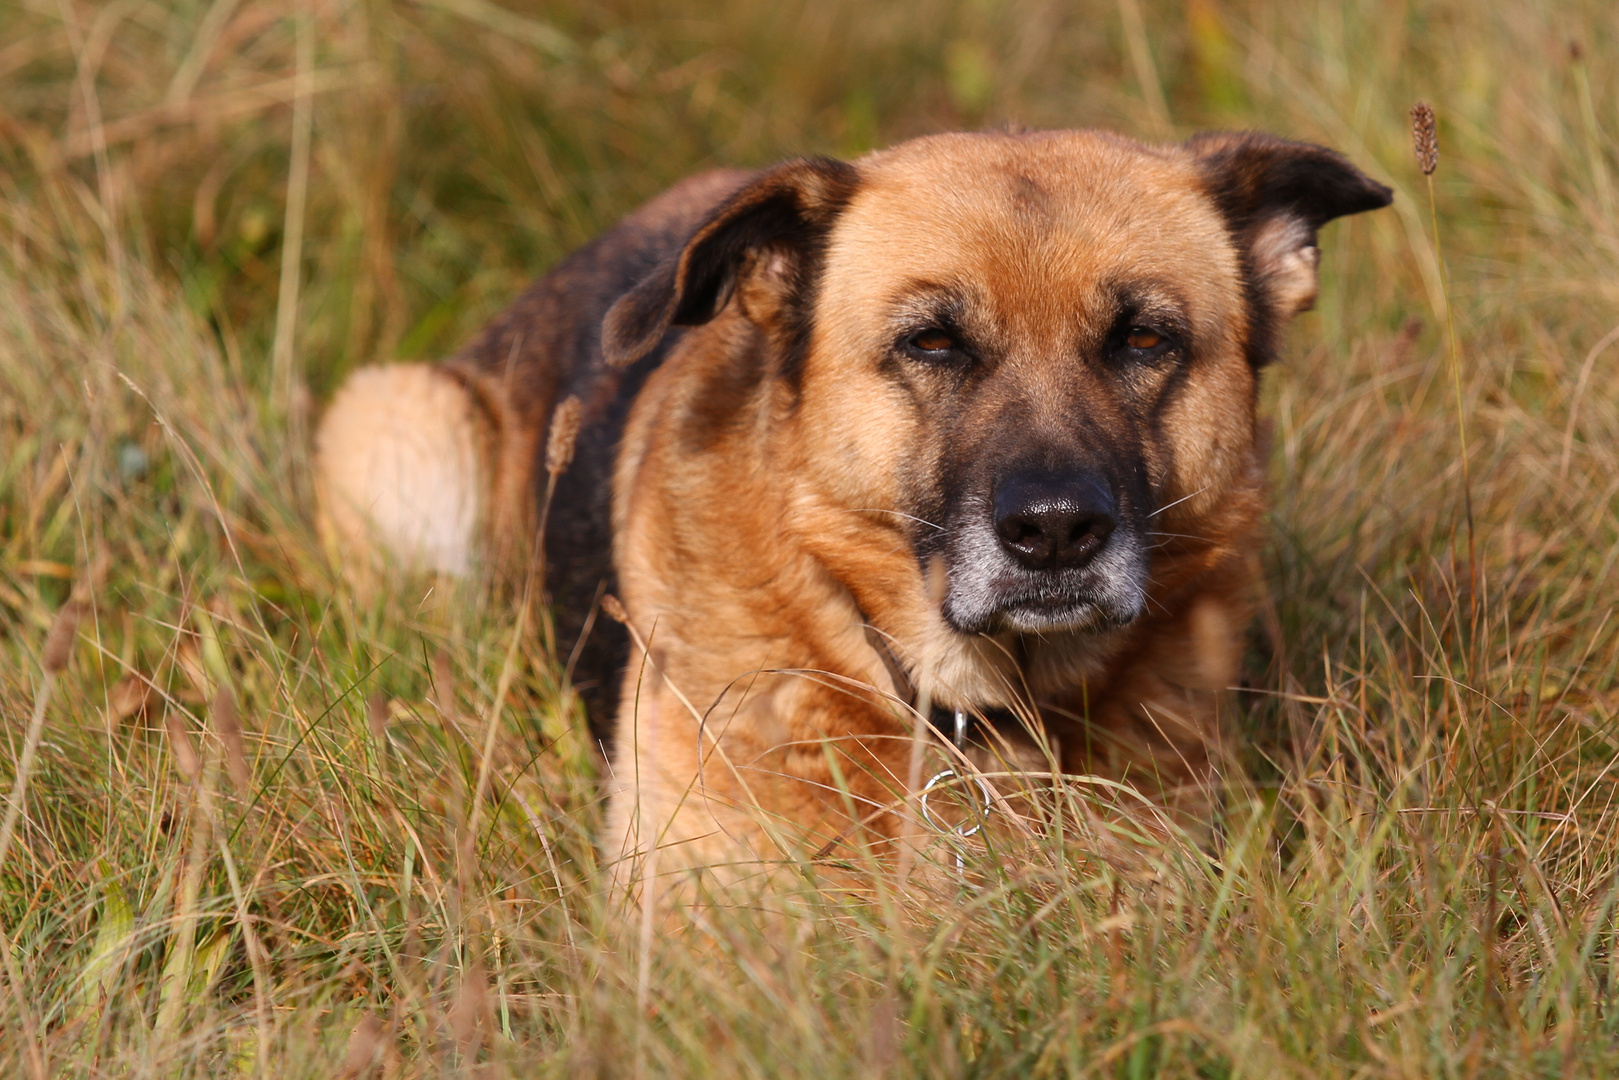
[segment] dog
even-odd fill
[[[445,363],[360,369],[333,399],[316,438],[322,530],[350,568],[393,565],[468,575],[481,563],[525,569],[541,559],[561,645],[611,763],[606,851],[663,878],[706,868],[711,881],[740,880],[754,868],[901,838],[919,776],[914,747],[940,717],[968,719],[967,756],[1123,781],[1183,822],[1208,819],[1222,761],[1221,695],[1235,682],[1255,594],[1266,466],[1256,396],[1285,324],[1317,295],[1317,231],[1332,219],[1389,205],[1393,194],[1332,150],[1257,133],[1213,133],[1162,146],[1095,131],[936,134],[846,162],[817,158],[695,176],[657,197],[541,279],[463,352]],[[545,466],[554,413],[578,427],[571,467]]]

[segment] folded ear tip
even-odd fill
[[[1316,228],[1335,218],[1387,207],[1393,200],[1393,189],[1369,177],[1343,154],[1329,148],[1257,132],[1211,132],[1193,136],[1185,145],[1209,182],[1212,194],[1230,216],[1242,220],[1269,209],[1291,209]]]
[[[667,328],[667,320],[659,320],[656,327],[647,326],[647,314],[634,291],[620,298],[612,305],[603,319],[601,331],[601,354],[608,368],[621,368],[630,366],[650,352]]]
[[[714,318],[729,300],[743,254],[816,231],[824,231],[847,202],[859,181],[856,167],[828,158],[805,158],[788,161],[756,175],[717,203],[678,253],[670,256],[611,306],[601,321],[600,351],[605,364],[613,369],[631,366],[654,351],[672,326],[699,326]]]
[[[674,312],[678,288],[676,266],[672,259],[664,263],[613,303],[602,319],[600,342],[602,357],[609,367],[620,368],[632,365],[653,350],[668,331]]]
[[[1353,193],[1344,192],[1338,203],[1330,208],[1330,217],[1344,216],[1377,210],[1391,205],[1394,199],[1393,189],[1368,177],[1357,168],[1345,161],[1346,167],[1351,170],[1356,181]]]
[[[643,355],[633,351],[623,351],[609,348],[604,345],[602,355],[605,366],[611,369],[623,369],[631,366]]]
[[[1336,155],[1342,162],[1342,167],[1355,178],[1357,191],[1355,197],[1345,201],[1355,203],[1355,209],[1347,212],[1355,213],[1379,209],[1391,205],[1394,200],[1394,191],[1391,187],[1371,178],[1341,155]]]

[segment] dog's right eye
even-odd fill
[[[1163,335],[1148,327],[1132,326],[1126,338],[1126,344],[1132,349],[1143,351],[1155,349],[1164,339]]]
[[[912,349],[931,358],[941,358],[959,348],[955,338],[945,331],[937,328],[928,328],[913,334],[907,341],[907,345]]]

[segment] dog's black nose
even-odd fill
[[[1108,484],[1091,474],[1060,474],[1024,472],[1011,475],[997,485],[993,502],[994,528],[1003,547],[1023,565],[1035,571],[1083,566],[1099,551],[1117,524],[1117,505]]]

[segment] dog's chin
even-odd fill
[[[969,635],[1009,633],[1032,635],[1098,635],[1114,631],[1136,620],[1145,608],[1147,568],[1142,546],[1121,528],[1086,567],[1033,572],[1012,562],[989,530],[971,528],[959,530],[948,556],[947,586],[941,612],[947,624],[958,633]]]
[[[944,620],[957,632],[970,635],[1010,633],[1047,636],[1061,634],[1098,635],[1124,628],[1139,616],[1143,604],[1128,597],[1074,597],[1017,598],[974,610],[964,610],[965,605],[953,604],[948,596],[943,609]]]
[[[1118,629],[1133,621],[1135,614],[1122,612],[1115,608],[1079,599],[1067,604],[1057,605],[1045,604],[1011,606],[996,612],[992,619],[993,628],[1017,633],[1044,635],[1064,633],[1077,634],[1098,634]]]

